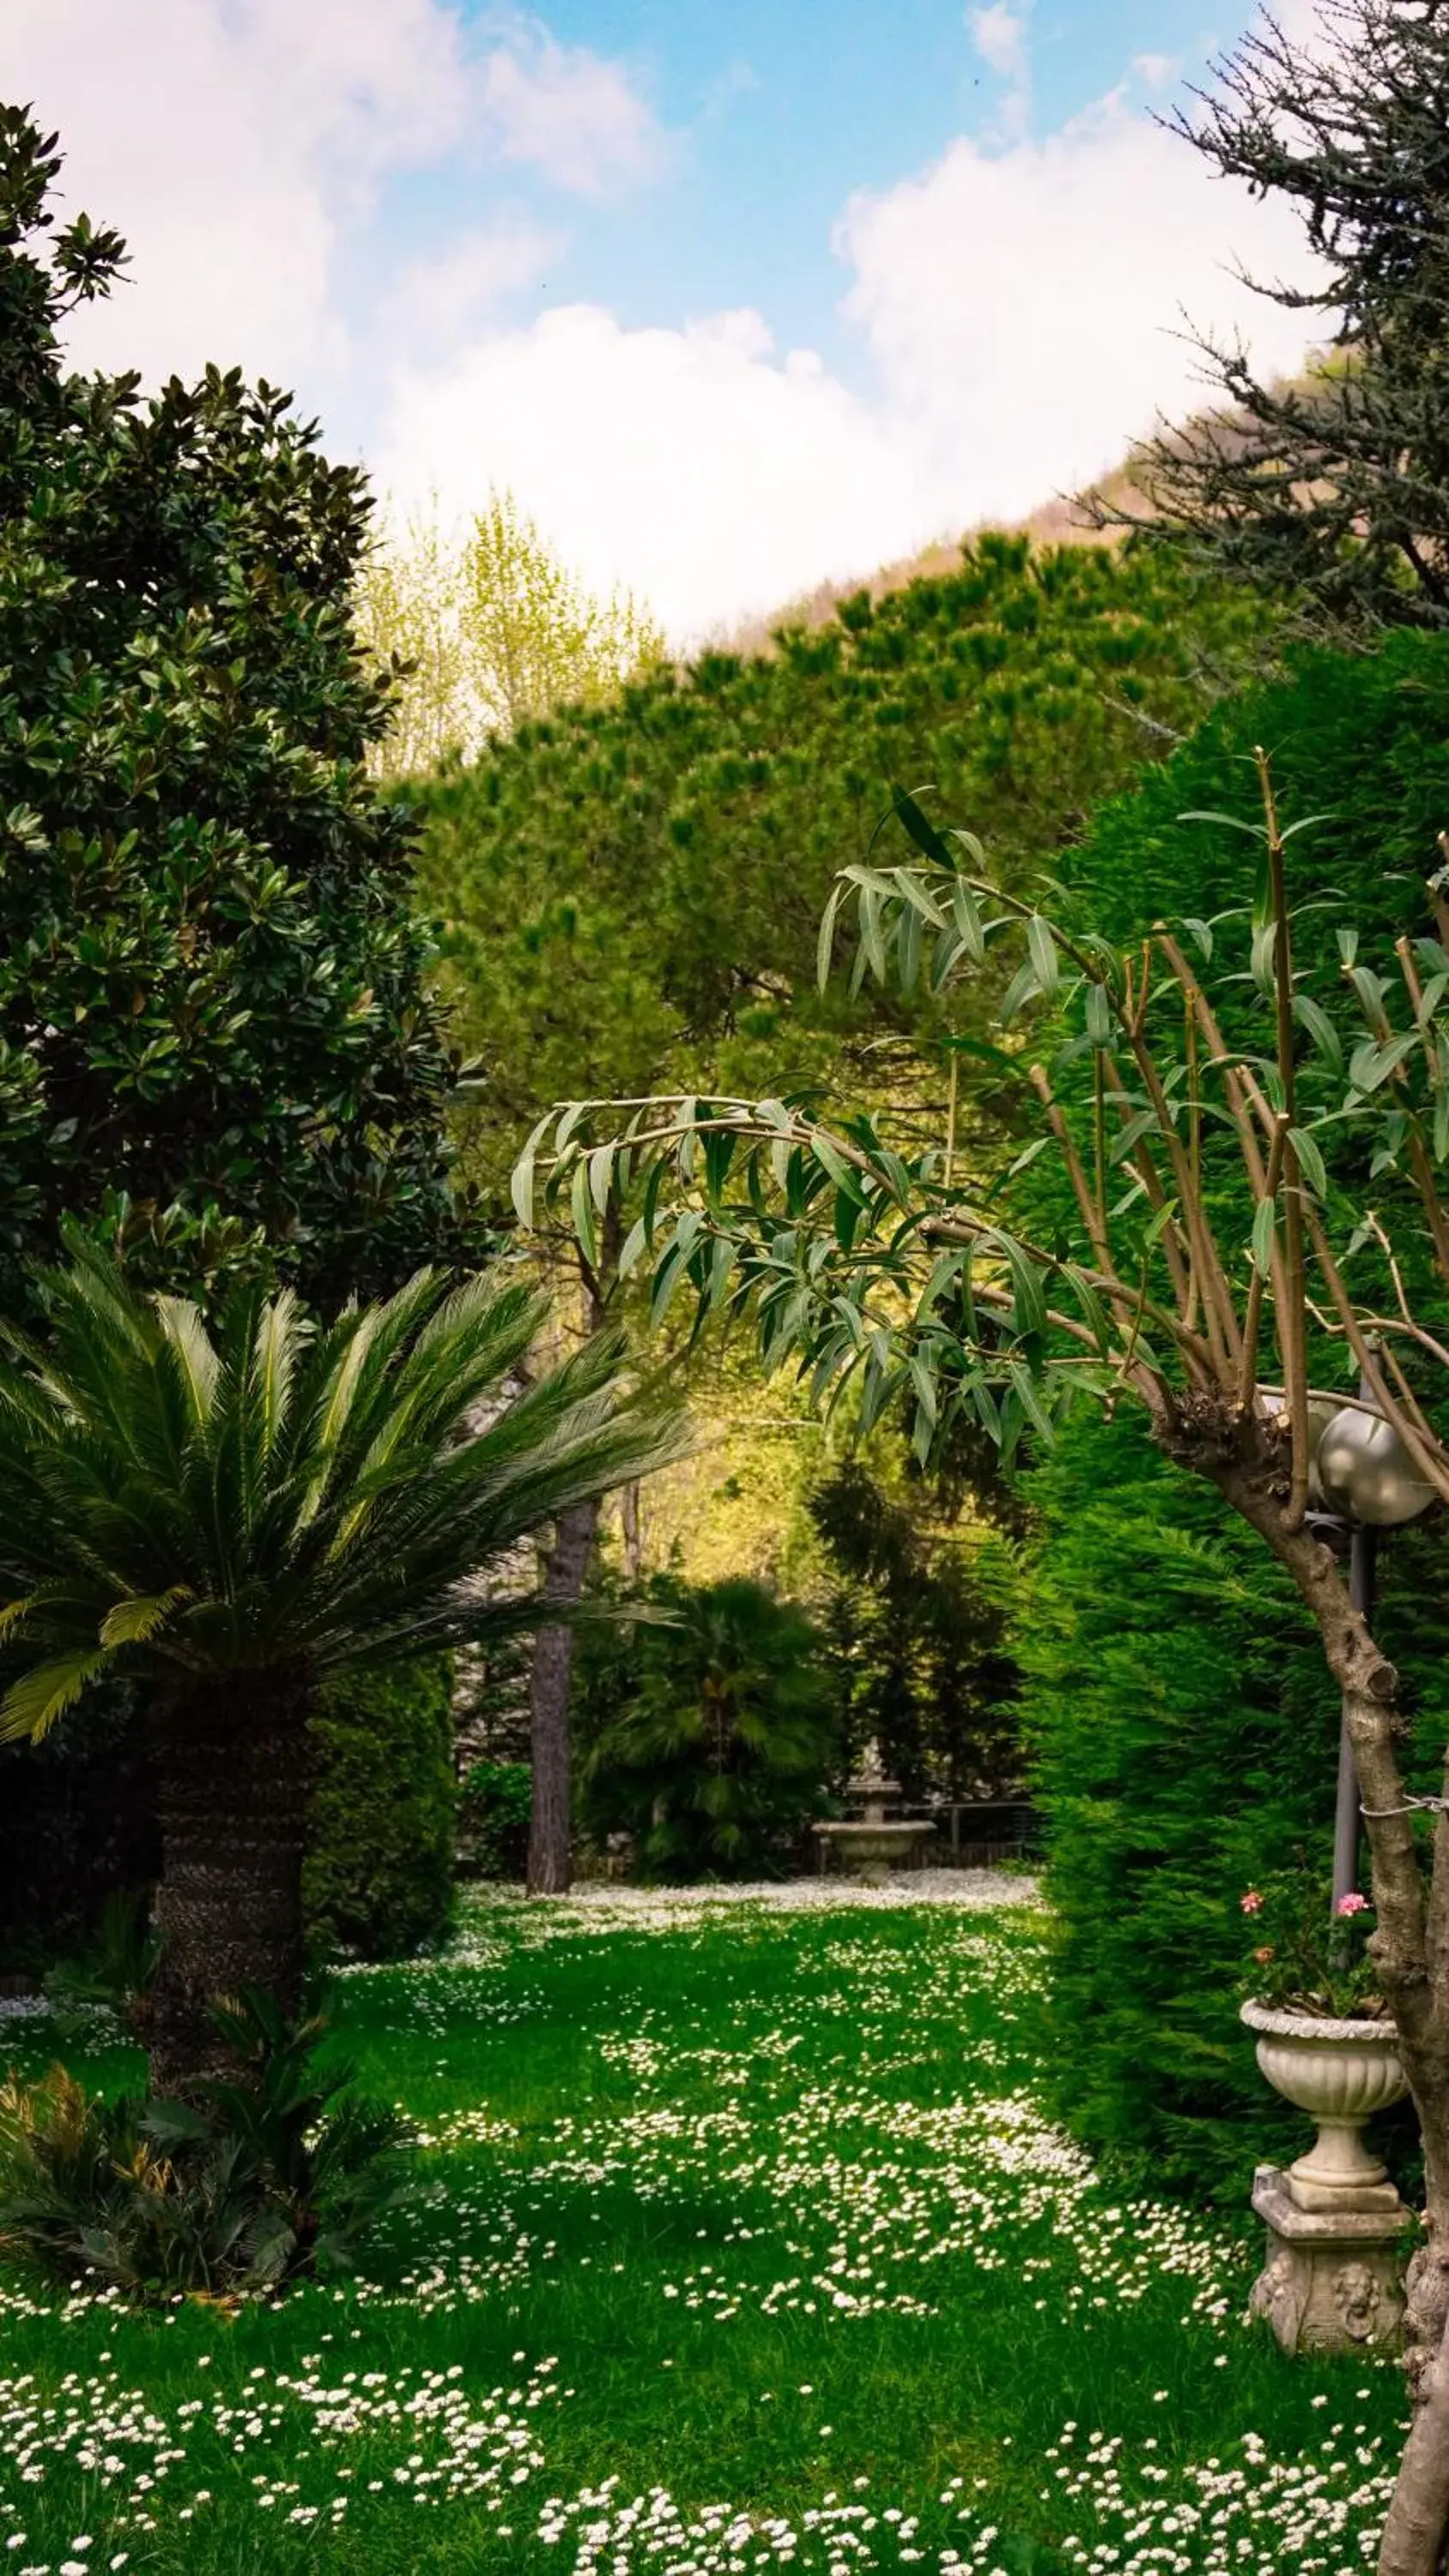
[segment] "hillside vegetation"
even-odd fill
[[[707,652],[683,672],[658,670],[602,706],[566,708],[414,788],[427,822],[420,869],[424,898],[439,916],[461,1040],[481,1056],[468,1154],[479,1176],[497,1188],[534,1119],[551,1098],[645,1090],[662,1082],[748,1086],[821,1075],[859,1015],[813,994],[817,922],[835,870],[867,852],[895,780],[927,792],[940,811],[979,830],[1008,879],[1045,864],[1097,803],[1126,786],[1268,650],[1273,621],[1261,603],[1192,582],[1169,561],[1124,550],[1052,547],[996,535],[966,545],[956,566],[875,601],[860,591],[818,629],[784,628],[771,655]]]

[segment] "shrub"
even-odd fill
[[[532,1773],[526,1762],[479,1762],[472,1766],[462,1784],[462,1827],[473,1870],[484,1879],[521,1880],[526,1874],[532,1803]]]
[[[1190,1483],[1143,1441],[1137,1423],[1079,1420],[1027,1485],[1042,1517],[1041,1538],[1016,1639],[1035,1797],[1044,1815],[1057,1934],[1048,1999],[1048,2068],[1055,2109],[1127,2182],[1230,2197],[1246,2190],[1255,2161],[1301,2149],[1304,2126],[1264,2086],[1238,2016],[1244,1942],[1241,1894],[1299,1862],[1326,1878],[1331,1854],[1340,1709],[1307,1616],[1275,1563],[1206,1486]],[[1386,1550],[1381,1628],[1421,1703],[1446,1697],[1418,1539],[1404,1534]]]
[[[403,2193],[399,2153],[407,2130],[394,2112],[351,2093],[351,2069],[317,2062],[328,2025],[314,2008],[290,2024],[254,1989],[215,2018],[242,2072],[236,2082],[199,2085],[195,2101],[93,2100],[61,2065],[30,2087],[12,2080],[0,2087],[0,2248],[67,2282],[80,2273],[150,2302],[193,2291],[215,2295],[274,2286],[298,2274],[351,2270],[359,2241]]]
[[[616,1632],[594,1630],[581,1657],[581,1731],[589,1740],[581,1774],[582,1821],[595,1842],[621,1830],[633,1835],[640,1872],[651,1879],[686,1880],[777,1872],[806,1819],[823,1809],[825,1784],[839,1762],[839,1733],[816,1630],[804,1612],[750,1581],[729,1581],[696,1589],[663,1575],[649,1585],[649,1604],[671,1624],[633,1623]]]
[[[352,1673],[329,1688],[313,1727],[316,1764],[310,1847],[304,1870],[304,1898],[311,1940],[320,1949],[374,1961],[405,1956],[444,1937],[451,1913],[457,1795],[452,1762],[451,1657],[442,1656],[374,1673]]]
[[[161,1938],[151,1925],[149,1897],[144,1891],[109,1895],[102,1906],[94,1938],[80,1953],[60,1959],[45,1977],[45,1992],[62,2007],[101,2005],[128,2023],[134,2035],[144,2043],[150,2028],[152,1993],[161,1953]]]

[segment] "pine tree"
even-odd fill
[[[1206,335],[1197,343],[1223,403],[1182,430],[1158,435],[1134,461],[1154,538],[1182,541],[1214,568],[1255,584],[1298,591],[1311,624],[1350,631],[1403,622],[1430,627],[1449,625],[1449,7],[1440,0],[1320,0],[1316,28],[1297,42],[1269,15],[1217,69],[1217,87],[1171,121],[1218,173],[1294,204],[1323,273],[1315,288],[1251,281],[1278,305],[1323,319],[1323,346],[1300,380],[1263,384],[1245,347]],[[1099,525],[1130,519],[1135,505],[1103,500],[1092,508]]]

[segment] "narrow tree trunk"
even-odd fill
[[[154,1729],[163,1869],[155,1904],[155,1922],[163,1944],[154,2000],[150,2056],[152,2088],[167,2094],[185,2093],[198,2079],[228,2072],[228,2057],[211,2021],[211,2005],[251,1984],[265,1989],[290,2013],[297,2006],[303,1966],[301,1883],[309,1788],[308,1694],[289,1677],[254,1674],[194,1687],[170,1696],[155,1711]]]
[[[622,1565],[626,1582],[632,1587],[639,1582],[643,1569],[643,1543],[640,1481],[634,1478],[620,1488],[620,1508]]]
[[[1373,1862],[1373,1895],[1379,1924],[1369,1948],[1396,2030],[1400,2055],[1420,2120],[1425,2156],[1425,2241],[1409,2265],[1405,2357],[1414,2413],[1381,2543],[1378,2576],[1439,2576],[1449,2549],[1449,1818],[1438,1816],[1428,1897],[1398,1757],[1398,1677],[1352,1602],[1341,1570],[1329,1549],[1306,1529],[1292,1530],[1270,1479],[1252,1469],[1212,1474],[1228,1502],[1267,1540],[1316,1619],[1327,1663],[1341,1687]]]
[[[571,1815],[569,1699],[575,1634],[571,1625],[547,1624],[539,1629],[534,1648],[531,1688],[532,1800],[527,1887],[533,1896],[565,1893],[571,1882]],[[570,1506],[560,1514],[543,1584],[544,1600],[572,1606],[580,1601],[597,1530],[600,1506],[593,1500]]]
[[[572,1834],[569,1700],[574,1654],[573,1626],[547,1623],[536,1632],[530,1694],[532,1797],[527,1885],[530,1895],[563,1894],[572,1882]],[[580,1601],[598,1530],[601,1502],[597,1499],[567,1507],[559,1516],[543,1582],[543,1599],[574,1608]],[[604,1216],[599,1269],[580,1258],[581,1322],[585,1333],[597,1333],[606,1323],[606,1301],[600,1278],[617,1262],[620,1220],[612,1199]]]

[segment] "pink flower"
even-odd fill
[[[1253,1957],[1256,1963],[1263,1965],[1271,1963],[1275,1956],[1275,1952],[1272,1946],[1264,1946],[1254,1950]]]
[[[1350,1892],[1339,1899],[1335,1911],[1340,1916],[1354,1916],[1368,1909],[1369,1901],[1361,1893]]]
[[[1250,1888],[1240,1899],[1242,1913],[1246,1915],[1255,1915],[1262,1910],[1264,1899],[1259,1891]]]

